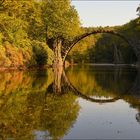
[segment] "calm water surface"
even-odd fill
[[[53,92],[54,82],[54,78],[52,69],[37,71],[32,71],[24,72],[20,71],[0,72],[0,139],[11,140],[35,140],[58,139],[89,139],[104,138],[109,139],[113,138],[136,139],[140,138],[140,71],[134,68],[128,67],[94,66],[76,66],[65,69],[65,78],[62,76],[61,82],[62,92],[58,94]]]

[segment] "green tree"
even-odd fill
[[[137,14],[140,18],[140,5],[139,5],[136,11],[137,12],[139,12]]]
[[[43,0],[43,7],[44,15],[46,26],[46,36],[47,42],[49,46],[54,52],[54,65],[63,65],[62,57],[61,54],[61,50],[65,41],[69,39],[69,40],[73,38],[80,30],[80,25],[79,18],[77,12],[73,6],[71,6],[70,0],[49,0]]]
[[[14,56],[14,59],[19,59],[17,54],[17,53],[12,52],[11,50],[16,50],[16,52],[20,52],[20,58],[24,58],[20,60],[25,64],[29,59],[33,62],[29,62],[27,63],[32,65],[40,63],[40,58],[36,57],[37,56],[41,57],[41,61],[44,61],[40,64],[47,64],[48,62],[51,64],[50,56],[51,57],[52,53],[50,53],[50,50],[47,45],[44,45],[45,41],[46,43],[45,30],[45,25],[43,16],[42,3],[34,0],[27,0],[29,1],[21,0],[5,0],[0,3],[0,38],[1,50],[5,50],[0,52],[1,56],[0,59],[0,63],[4,66],[14,66],[15,64],[15,60],[13,60],[14,64],[9,61],[12,61],[11,56],[15,55]],[[40,45],[38,49],[41,50],[38,52],[31,48],[37,48],[39,43],[40,44],[44,44]],[[5,48],[5,42],[8,42],[9,46]],[[8,51],[11,54],[7,54]],[[48,53],[51,54],[49,57]],[[42,51],[42,47],[44,48]],[[27,56],[29,53],[29,57]],[[49,61],[46,60],[49,59]],[[2,63],[7,63],[5,64]]]

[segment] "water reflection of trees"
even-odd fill
[[[135,108],[139,111],[138,112],[136,115],[136,119],[140,124],[140,70],[138,69],[122,67],[93,67],[86,67],[80,68],[80,71],[78,71],[78,66],[77,69],[77,70],[72,71],[74,70],[71,68],[68,72],[67,70],[67,75],[69,79],[78,90],[82,93],[92,97],[102,98],[103,97],[108,99],[109,97],[111,98],[122,99],[129,103],[131,105],[129,106]]]
[[[130,69],[129,71],[125,68],[115,67],[117,68],[105,67],[82,67],[84,68],[80,68],[80,70],[75,70],[73,71],[72,69],[67,72],[67,76],[73,85],[84,94],[89,95],[95,95],[100,96],[105,95],[106,97],[109,93],[109,96],[113,96],[117,94],[121,94],[121,95],[129,91],[130,91],[133,86],[135,80],[137,76],[136,77],[136,73],[135,69]],[[71,76],[72,75],[74,76]]]
[[[139,123],[140,119],[140,98],[139,91],[140,76],[138,76],[140,72],[133,69],[128,70],[124,68],[116,67],[118,68],[88,67],[84,68],[75,67],[74,69],[72,68],[66,70],[66,75],[63,70],[59,83],[61,88],[61,94],[55,94],[53,93],[56,81],[54,83],[54,78],[52,70],[50,69],[46,71],[38,71],[24,72],[20,71],[6,72],[0,72],[0,78],[1,82],[0,87],[0,130],[1,138],[5,139],[10,138],[21,139],[35,139],[36,136],[40,134],[48,138],[59,139],[63,137],[66,134],[76,121],[80,107],[76,99],[80,97],[89,101],[102,103],[113,102],[119,99],[122,99],[129,103],[131,107],[135,108],[139,111],[136,115],[136,119]]]
[[[36,72],[35,71],[29,72],[9,72],[0,74],[0,78],[2,82],[0,89],[0,130],[1,138],[4,139],[10,138],[14,138],[18,140],[27,139],[25,140],[31,139],[35,139],[36,135],[40,132],[44,132],[45,137],[56,139],[58,139],[64,136],[72,126],[76,119],[78,114],[79,108],[78,102],[76,101],[76,97],[71,94],[67,94],[59,96],[52,93],[47,92],[48,87],[53,81],[53,74],[51,70],[46,71]]]

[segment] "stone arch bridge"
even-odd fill
[[[96,29],[98,30],[94,30],[83,34],[75,37],[72,41],[68,41],[67,43],[67,41],[62,44],[62,46],[63,46],[61,50],[61,55],[64,62],[66,58],[71,49],[79,42],[83,39],[91,35],[97,34],[100,33],[105,33],[114,35],[119,37],[127,43],[129,43],[127,44],[133,47],[132,42],[131,44],[130,40],[129,40],[125,37],[126,36],[113,30],[101,29]]]

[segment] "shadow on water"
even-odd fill
[[[77,66],[66,69],[65,72],[63,70],[59,71],[62,75],[58,77],[54,74],[52,69],[45,70],[39,71],[31,71],[25,72],[21,71],[1,72],[0,77],[1,84],[0,85],[0,138],[5,139],[12,138],[16,140],[26,140],[30,139],[41,140],[45,140],[46,138],[59,139],[63,138],[70,130],[76,122],[79,114],[80,109],[80,105],[78,101],[79,97],[90,102],[102,104],[111,103],[115,102],[120,99],[125,100],[123,101],[128,102],[131,107],[137,109],[136,119],[140,124],[140,71],[133,68],[125,67],[112,67],[90,66],[82,67]]]

